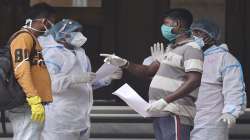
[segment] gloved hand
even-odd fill
[[[42,104],[41,103],[41,98],[38,96],[33,96],[31,97],[27,97],[26,99],[31,108],[32,116],[31,114],[31,119],[34,121],[40,122],[42,123],[44,121],[45,117],[45,110]]]
[[[149,49],[151,49],[151,55],[153,58],[153,59],[158,61],[161,62],[163,61],[165,52],[164,49],[163,43],[155,43],[154,46],[153,46]]]
[[[159,100],[152,103],[151,104],[147,110],[149,112],[158,112],[163,111],[163,109],[169,104],[163,99],[164,98],[160,99]]]
[[[173,103],[169,103],[166,107],[161,110],[163,111],[167,111],[175,114],[179,114],[180,111],[177,105]]]
[[[112,74],[110,76],[111,79],[114,80],[121,79],[123,74],[123,72],[121,68],[120,68]]]
[[[78,75],[72,75],[69,77],[72,83],[90,83],[95,79],[96,75],[95,73],[91,72],[85,72],[85,73]]]
[[[116,54],[100,54],[100,56],[106,57],[104,60],[105,63],[111,64],[118,67],[123,67],[129,62],[125,59],[121,58],[120,57],[115,55]]]
[[[222,115],[219,119],[219,121],[221,121],[227,124],[228,126],[228,128],[232,128],[236,123],[236,117],[233,116],[233,115],[226,113]]]
[[[105,84],[108,85],[114,80],[121,79],[123,74],[123,72],[121,68],[120,68],[112,74],[108,76],[107,76],[101,80],[105,81]]]

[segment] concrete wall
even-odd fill
[[[72,0],[30,0],[30,4],[33,5],[41,2],[45,2],[53,6],[63,7],[72,6]]]
[[[88,0],[88,6],[91,7],[101,7],[102,1],[103,0]]]
[[[30,0],[32,6],[33,5],[37,3],[44,2],[45,2],[53,6],[62,7],[71,7],[74,0]],[[87,7],[101,7],[101,4],[102,0],[82,0],[83,1],[87,1]],[[81,0],[77,0],[80,1],[81,1]]]
[[[223,41],[225,38],[225,0],[170,0],[170,7],[173,8],[186,8],[190,10],[194,16],[195,19],[204,18],[211,20],[212,20],[218,24],[221,28],[222,30],[222,35],[221,37]]]

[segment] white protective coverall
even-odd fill
[[[154,63],[154,60],[152,56],[147,56],[149,57],[145,58],[142,64],[145,65],[150,65],[153,61]]]
[[[229,53],[226,45],[223,44],[219,46],[213,46],[204,52],[204,58],[203,73],[197,101],[196,102],[197,112],[194,121],[194,128],[191,134],[191,140],[228,140],[228,129],[226,124],[219,120],[220,116],[224,113],[229,113],[237,118],[243,113],[246,106],[246,98],[245,87],[241,65],[236,59],[236,58]]]
[[[86,55],[84,49],[80,48],[73,50],[66,49],[63,45],[56,42],[50,34],[46,37],[39,37],[39,41],[42,47],[44,47],[43,54],[49,72],[51,77],[52,83],[53,99],[53,103],[46,106],[46,116],[44,129],[43,134],[45,140],[87,140],[89,136],[90,122],[90,113],[93,101],[93,93],[92,86],[95,89],[104,86],[109,85],[111,81],[103,79],[93,84],[72,84],[68,79],[69,75],[80,75],[86,72],[91,72],[91,67],[89,59]]]

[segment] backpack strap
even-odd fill
[[[31,36],[33,40],[33,45],[31,49],[30,56],[29,54],[30,63],[33,58],[34,58],[35,54],[35,50],[36,42],[35,37],[29,30],[22,28],[22,29],[14,33],[10,38],[8,42],[9,47],[11,43],[19,34],[24,33],[28,33],[30,36],[31,34]]]
[[[6,120],[5,111],[3,110],[1,110],[1,122],[3,133],[5,136],[7,133],[6,124]]]

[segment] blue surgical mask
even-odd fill
[[[164,38],[171,42],[176,39],[176,34],[174,34],[173,35],[172,30],[174,27],[168,26],[163,24],[161,27],[161,31]]]
[[[203,40],[203,38],[199,37],[193,35],[194,41],[195,42],[202,48],[203,48],[205,44]]]

